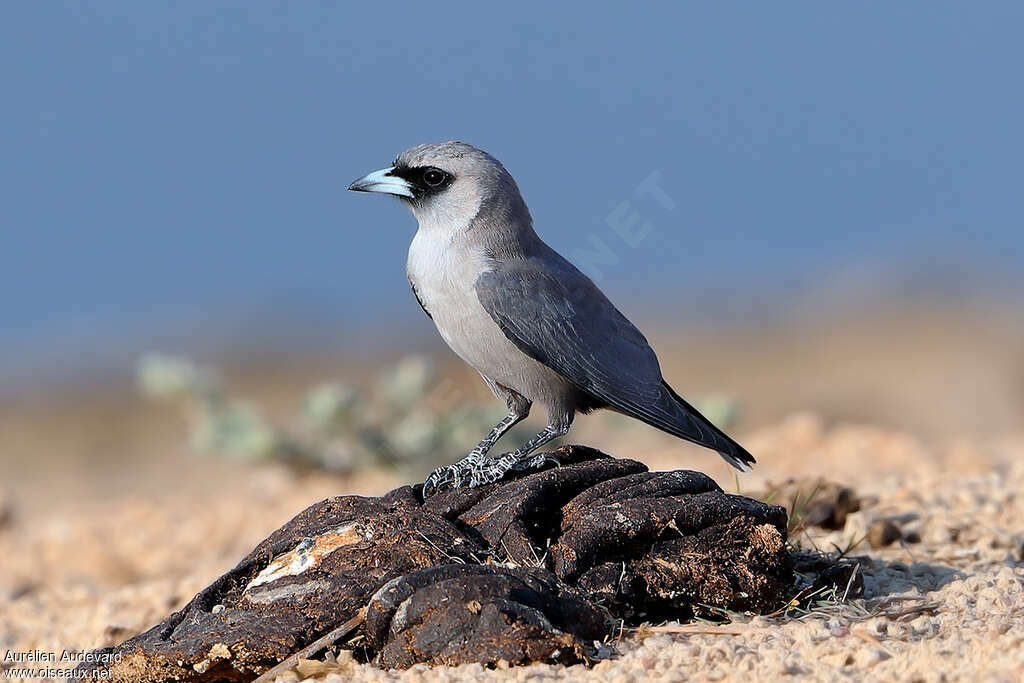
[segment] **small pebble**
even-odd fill
[[[873,521],[868,530],[868,541],[873,548],[880,548],[888,546],[903,537],[899,527],[887,519],[881,518]]]

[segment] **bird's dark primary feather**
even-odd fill
[[[588,277],[551,249],[542,259],[534,257],[495,263],[493,270],[485,271],[476,282],[476,291],[482,305],[508,338],[524,353],[547,366],[599,402],[671,434],[717,451],[734,467],[746,471],[754,458],[680,397],[664,382],[656,355],[641,332],[621,314]]]

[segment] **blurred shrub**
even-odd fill
[[[151,353],[139,359],[136,377],[141,391],[150,398],[178,402],[184,411],[188,425],[190,446],[198,452],[248,461],[273,460],[343,472],[369,467],[388,466],[420,474],[461,457],[505,414],[501,406],[480,407],[466,401],[450,401],[436,395],[437,379],[434,365],[422,356],[409,356],[379,374],[366,391],[335,382],[314,387],[304,398],[297,414],[286,429],[269,424],[255,405],[227,395],[218,374],[183,358]],[[521,426],[506,437],[510,442],[522,441],[533,434]]]
[[[318,385],[302,399],[300,409],[285,429],[271,424],[253,404],[228,395],[217,373],[184,358],[150,353],[139,360],[136,377],[141,391],[152,399],[178,402],[186,415],[189,445],[197,452],[254,462],[268,459],[342,472],[385,465],[417,475],[459,459],[505,415],[504,407],[496,402],[472,402],[443,395],[445,383],[438,383],[435,367],[427,358],[416,355],[406,357],[392,367],[381,371],[366,391],[338,383]],[[711,396],[696,405],[710,419],[724,428],[736,418],[736,405],[726,398]],[[617,413],[601,412],[608,426],[614,430],[642,424]],[[534,434],[532,429],[519,425],[503,438],[502,444],[518,445]]]

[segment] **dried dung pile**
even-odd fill
[[[639,462],[612,458],[592,449],[567,445],[554,453],[563,466],[477,488],[444,492],[423,501],[420,486],[404,486],[380,497],[341,496],[311,506],[266,539],[236,566],[155,627],[99,654],[118,660],[109,665],[109,676],[120,681],[249,681],[334,630],[357,657],[387,668],[405,668],[421,662],[433,664],[561,662],[567,664],[592,661],[617,623],[637,623],[654,618],[688,619],[711,608],[771,613],[795,593],[793,567],[786,546],[786,509],[722,491],[709,477],[694,471],[650,472]]]

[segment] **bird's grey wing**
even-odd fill
[[[577,387],[608,406],[642,420],[662,430],[718,451],[735,466],[742,468],[753,459],[743,449],[683,400],[664,382],[656,355],[641,332],[620,312],[589,279],[557,254],[551,253],[552,258],[541,259],[533,258],[502,263],[478,277],[475,287],[481,304],[510,340],[527,355],[553,370]]]
[[[536,258],[500,264],[493,270],[483,273],[476,282],[476,290],[481,304],[510,340],[526,354],[550,368],[579,388],[608,405],[627,412],[642,414],[658,410],[659,399],[663,399],[662,378],[657,358],[642,333],[626,319],[591,281],[573,268],[555,267]]]

